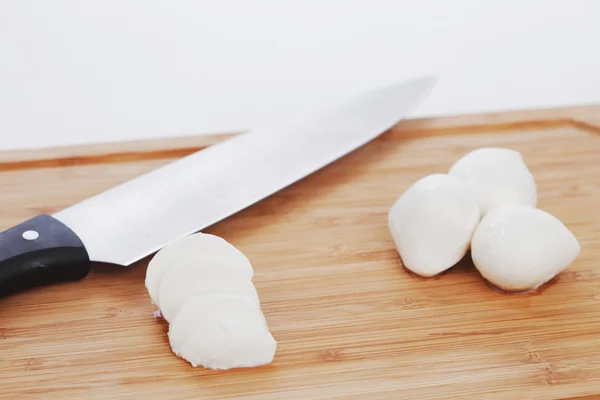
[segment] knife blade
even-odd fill
[[[0,296],[51,283],[80,280],[87,276],[92,261],[127,266],[155,252],[164,246],[182,237],[199,231],[234,214],[322,168],[379,136],[402,119],[424,98],[437,82],[434,77],[424,77],[373,89],[326,112],[273,129],[262,129],[246,132],[182,158],[80,202],[52,215],[42,214],[0,233]]]

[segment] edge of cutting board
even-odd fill
[[[105,163],[126,162],[138,160],[182,157],[236,135],[240,132],[218,134],[182,136],[169,138],[103,143],[47,148],[26,149],[0,152],[0,170],[36,168]],[[403,135],[439,135],[455,133],[458,128],[464,132],[481,130],[483,125],[488,130],[504,130],[528,128],[546,128],[550,126],[570,126],[600,134],[600,103],[586,105],[554,108],[534,109],[423,118],[405,119],[390,130],[401,131]]]

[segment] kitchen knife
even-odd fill
[[[127,266],[151,254],[175,240],[203,229],[251,205],[327,165],[370,141],[394,125],[419,103],[435,84],[435,78],[425,77],[374,89],[330,111],[274,129],[264,129],[247,132],[204,149],[85,200],[52,215],[42,214],[0,233],[0,296],[51,283],[81,280],[89,273],[91,261]]]

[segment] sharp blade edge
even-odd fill
[[[435,84],[435,78],[425,77],[375,89],[340,107],[316,117],[273,130],[257,130],[243,133],[140,176],[56,213],[53,216],[67,225],[81,238],[93,261],[124,265],[129,265],[151,254],[175,240],[203,229],[263,199],[327,165],[372,140],[393,126],[418,104]]]

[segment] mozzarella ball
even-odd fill
[[[473,262],[483,277],[491,283],[501,289],[514,292],[534,290],[554,277],[571,264],[580,253],[580,246],[576,238],[562,222],[551,214],[536,208],[524,205],[504,205],[493,209],[482,219],[474,234],[471,251]]]
[[[189,260],[173,266],[165,273],[160,284],[159,297],[160,301],[158,305],[162,315],[167,321],[172,321],[178,313],[181,306],[189,298],[196,295],[219,294],[235,295],[247,298],[260,306],[258,294],[251,280],[246,276],[239,274],[237,269],[229,265],[216,262],[198,262]]]
[[[224,370],[234,368],[254,367],[267,364],[273,360],[276,350],[277,344],[269,331],[263,314],[258,306],[253,301],[240,297],[220,295],[209,295],[190,298],[184,303],[174,320],[170,323],[168,336],[173,352],[187,361],[194,367],[200,366],[218,370]]]
[[[481,148],[467,154],[458,160],[449,170],[449,174],[465,182],[474,190],[482,216],[498,205],[509,204],[523,204],[535,207],[537,203],[537,190],[533,175],[527,167],[521,154],[515,150],[502,148]]]
[[[422,178],[407,189],[397,200],[391,208],[388,217],[389,228],[399,254],[405,267],[417,275],[431,277],[448,269],[457,263],[468,251],[473,233],[480,218],[479,209],[474,193],[465,183],[454,177],[444,174],[434,174]]]
[[[214,261],[223,264],[227,264],[239,270],[239,274],[247,277],[252,278],[253,274],[253,268],[246,256],[231,244],[222,238],[214,235],[202,233],[197,233],[177,240],[161,249],[152,259],[149,263],[147,268],[145,284],[153,303],[159,305],[159,289],[161,280],[166,271],[173,266],[176,262],[185,261],[192,261],[198,263]]]

